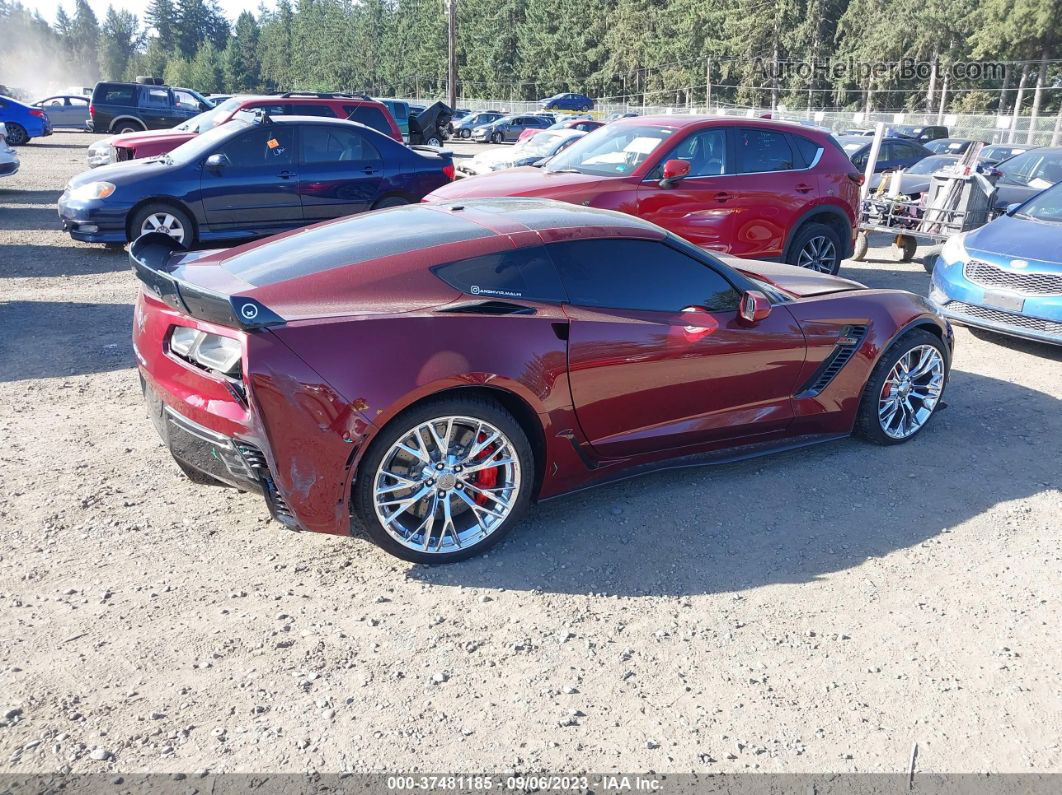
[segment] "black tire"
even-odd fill
[[[903,263],[910,262],[917,252],[917,240],[913,237],[906,235],[900,235],[890,248],[890,251],[893,261]]]
[[[830,275],[835,275],[839,272],[841,260],[841,241],[837,233],[832,227],[818,223],[808,223],[801,227],[790,246],[790,251],[787,260],[789,264],[805,267]],[[814,254],[815,246],[824,245],[818,241],[827,241],[833,253],[828,256],[825,252],[821,258]],[[814,267],[808,264],[800,265],[803,260],[802,253],[806,254],[811,261],[821,261],[821,267]]]
[[[868,251],[869,245],[868,236],[866,232],[858,232],[855,240],[853,253],[851,259],[855,261],[859,262],[864,260]]]
[[[112,128],[116,134],[126,134],[136,132],[144,131],[144,127],[135,122],[127,121],[122,121],[115,124],[113,128]]]
[[[925,271],[931,275],[933,272],[939,255],[935,253],[931,253],[921,257],[921,262]]]
[[[392,196],[378,200],[372,207],[373,210],[402,206],[409,204],[410,202],[400,197]]]
[[[495,144],[500,144],[504,142],[504,135],[500,132],[494,132],[491,137],[491,141]]]
[[[160,203],[150,203],[138,210],[130,219],[128,229],[128,236],[130,241],[136,240],[140,235],[145,222],[150,216],[159,214],[173,216],[185,231],[185,234],[181,242],[184,247],[189,249],[193,247],[196,241],[196,232],[194,223],[187,213],[170,204]]]
[[[893,445],[908,441],[923,431],[942,404],[943,393],[948,383],[948,355],[942,340],[934,334],[923,329],[912,329],[895,341],[880,358],[865,386],[858,411],[854,433],[865,440],[882,445]],[[896,438],[884,432],[879,416],[879,400],[889,373],[904,354],[913,348],[927,344],[937,349],[944,364],[944,380],[941,386],[941,393],[930,414],[914,432],[903,438]]]
[[[470,139],[472,134],[471,130],[467,128],[459,130],[461,139]]]
[[[435,147],[441,147],[443,143],[442,139],[438,136],[429,136],[426,140],[424,144]]]
[[[384,427],[373,441],[359,466],[358,476],[351,491],[354,514],[373,542],[392,555],[416,563],[450,563],[480,554],[501,541],[518,521],[530,502],[535,474],[535,463],[531,446],[523,429],[508,411],[492,400],[471,396],[467,397],[444,397],[427,401],[402,412]],[[376,513],[373,497],[378,470],[388,452],[397,441],[421,424],[437,418],[451,416],[467,417],[489,423],[505,435],[516,454],[520,469],[519,492],[509,513],[498,527],[485,537],[461,549],[449,552],[424,552],[406,547],[387,532]]]
[[[12,122],[7,122],[6,125],[7,135],[6,133],[7,142],[12,146],[19,146],[27,144],[30,139],[25,129],[19,124]]]

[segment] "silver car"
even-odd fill
[[[53,128],[63,127],[84,130],[89,119],[89,97],[73,95],[59,95],[46,98],[34,103],[33,107],[43,110],[47,115]]]
[[[19,170],[20,162],[16,151],[7,144],[6,131],[6,126],[0,121],[0,176],[6,176],[15,174]]]

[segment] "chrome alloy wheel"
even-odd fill
[[[837,260],[837,252],[835,244],[827,237],[823,235],[818,235],[809,239],[802,248],[798,256],[797,266],[828,274],[833,274]]]
[[[520,494],[521,474],[518,456],[513,443],[502,431],[485,421],[465,416],[445,416],[421,423],[396,441],[382,458],[373,480],[373,502],[376,515],[384,529],[395,541],[412,550],[432,554],[453,552],[481,542],[497,530],[510,515]]]
[[[878,412],[880,427],[885,434],[894,439],[906,439],[918,431],[926,422],[935,410],[944,387],[945,371],[943,359],[938,349],[931,345],[919,345],[907,351],[894,365],[884,383],[879,397]]]
[[[179,242],[184,242],[186,232],[182,223],[177,217],[164,211],[160,211],[147,216],[142,223],[140,233],[158,232],[169,235]]]

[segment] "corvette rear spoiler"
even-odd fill
[[[283,324],[284,320],[259,302],[249,297],[220,294],[194,285],[175,276],[178,265],[172,263],[173,255],[187,250],[180,242],[162,232],[151,232],[140,236],[128,247],[133,271],[150,293],[174,309],[195,318],[221,325],[248,330]]]

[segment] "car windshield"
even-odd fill
[[[522,155],[533,155],[537,154],[544,155],[551,153],[561,141],[571,136],[561,133],[544,131],[528,139],[521,143],[520,150]]]
[[[998,162],[1022,153],[1029,150],[1023,147],[1001,146],[991,146],[983,148],[979,156],[979,160],[993,160]]]
[[[233,135],[250,127],[252,123],[239,119],[235,119],[208,130],[187,141],[169,152],[168,156],[177,163],[188,163],[202,156],[210,154],[214,149]]]
[[[1034,150],[1016,156],[1002,163],[998,167],[1002,173],[1001,182],[1041,189],[1048,188],[1062,180],[1062,150],[1045,152]]]
[[[571,171],[587,174],[607,176],[625,176],[636,170],[654,152],[675,133],[674,128],[643,125],[629,125],[611,126],[600,128],[586,136],[555,157],[546,168],[548,172]]]
[[[1014,215],[1016,217],[1058,224],[1062,224],[1062,182],[1049,189],[1037,195],[1020,208]]]
[[[228,100],[213,108],[197,115],[178,125],[176,129],[187,132],[202,133],[215,127],[229,117],[241,105],[241,100],[233,98]]]
[[[905,170],[909,174],[927,175],[935,173],[940,170],[955,164],[958,160],[958,156],[948,155],[937,155],[924,158]]]

